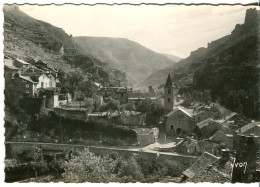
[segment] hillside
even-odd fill
[[[207,48],[199,48],[198,50],[191,52],[190,56],[173,65],[172,67],[161,70],[148,77],[140,86],[145,87],[152,84],[156,88],[157,88],[164,84],[168,73],[171,73],[174,83],[180,86],[192,90],[200,90],[207,89],[211,90],[211,94],[214,99],[220,98],[222,104],[235,111],[242,110],[245,115],[252,117],[258,116],[259,112],[258,90],[259,86],[258,72],[259,66],[258,44],[259,20],[259,12],[255,9],[248,9],[246,13],[244,24],[240,25],[238,23],[230,35],[221,38],[208,44]]]
[[[181,58],[174,55],[162,53],[162,55],[166,56],[166,57],[175,62],[175,63],[180,61],[181,59]]]
[[[102,79],[120,79],[126,82],[127,81],[124,72],[113,70],[105,62],[101,61],[89,54],[85,53],[73,40],[71,35],[69,35],[63,30],[48,23],[35,19],[20,11],[18,6],[10,5],[4,5],[4,53],[9,56],[18,57],[25,60],[28,60],[32,58],[36,59],[40,59],[46,62],[49,67],[55,68],[66,72],[75,71],[81,72],[87,79],[87,76],[94,73],[97,67],[99,68],[99,74]]]
[[[121,38],[95,37],[87,37],[81,36],[83,37],[74,37],[74,41],[85,51],[85,54],[90,54],[100,60],[108,63],[111,67],[119,69],[127,73],[128,78],[135,86],[141,82],[147,77],[152,74],[161,69],[169,66],[175,63],[170,59],[163,55],[155,52],[133,41],[127,39]]]

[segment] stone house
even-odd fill
[[[226,134],[219,130],[216,133],[209,138],[210,141],[218,143],[223,145],[223,146],[232,150],[233,148],[233,146],[234,142],[233,144],[234,139],[233,134]]]
[[[182,140],[176,144],[176,147],[174,149],[175,152],[183,154],[189,154],[194,155],[198,154],[198,151],[199,149],[197,140],[193,139],[184,139]]]
[[[197,140],[190,138],[185,138],[176,144],[176,146],[174,149],[175,152],[183,154],[198,155],[200,155],[205,152],[208,152],[215,155],[218,155],[220,151],[221,147],[221,145],[216,143],[205,140]]]
[[[136,132],[137,137],[137,141],[138,145],[145,146],[151,144],[152,144],[157,141],[158,135],[159,132],[157,128],[134,128],[136,129],[132,129]]]
[[[30,63],[27,62],[18,58],[17,58],[13,61],[13,65],[18,68],[25,68],[31,65],[30,64]]]
[[[186,135],[190,133],[193,133],[196,126],[195,123],[193,116],[187,111],[183,108],[181,107],[177,107],[172,111],[166,115],[165,114],[164,122],[167,136],[177,136]]]
[[[18,73],[19,68],[15,67],[13,64],[13,63],[12,59],[4,59],[4,71],[5,83],[7,83],[11,82],[11,81],[14,77],[15,74]]]
[[[128,101],[128,93],[127,88],[123,87],[101,87],[99,91],[99,94],[103,96],[105,102],[106,98],[112,97],[110,98],[112,98],[119,101],[122,105],[122,103],[127,103]]]
[[[59,107],[60,105],[59,95],[58,94],[54,94],[48,97],[46,97],[45,106],[46,108],[53,109]]]
[[[260,122],[254,122],[250,123],[242,127],[236,131],[235,130],[236,135],[235,136],[235,140],[236,144],[237,144],[239,140],[238,139],[242,136],[251,136],[254,140],[256,144],[260,146]]]
[[[212,113],[209,108],[208,110],[204,105],[198,105],[187,108],[187,107],[176,106],[177,104],[175,106],[176,101],[176,97],[178,93],[179,89],[174,86],[173,85],[170,74],[169,74],[164,87],[164,109],[166,116],[165,114],[164,120],[165,130],[166,136],[185,136],[191,133],[193,133],[196,128],[196,124],[202,121],[211,117]]]
[[[36,97],[37,91],[37,82],[33,81],[29,76],[24,76],[17,74],[14,77],[12,87],[17,93],[19,95],[21,94],[26,96],[29,97]]]
[[[35,77],[35,79],[38,79],[38,83],[36,87],[39,88],[56,88],[56,80],[54,76],[50,73],[49,74],[45,73],[43,74],[42,74],[39,76]]]
[[[192,166],[187,169],[183,172],[184,178],[183,176],[184,181],[182,182],[191,182],[195,183],[208,182],[223,183],[227,182],[231,182],[232,178],[231,174],[232,172],[232,167],[231,162],[232,164],[232,159],[230,158],[225,159],[222,157],[217,157],[207,152],[204,152],[193,164]]]
[[[254,123],[250,123],[242,127],[235,131],[236,133],[245,134],[245,135],[247,134],[251,134],[255,135],[260,136],[260,122],[252,122]]]
[[[198,132],[198,137],[203,138],[208,138],[214,134],[220,127],[220,123],[219,123],[216,121],[210,118],[207,119],[202,121],[198,123],[197,122]]]
[[[32,64],[38,68],[41,69],[47,68],[47,63],[41,60],[37,60],[39,61],[34,61]]]

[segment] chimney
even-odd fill
[[[228,149],[221,149],[221,157],[224,158],[229,158],[230,156],[230,150]]]

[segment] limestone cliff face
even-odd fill
[[[74,42],[72,36],[68,34],[62,29],[45,22],[35,19],[20,11],[18,6],[12,5],[4,5],[4,52],[10,56],[17,57],[25,60],[33,58],[34,59],[40,59],[48,63],[48,66],[68,72],[77,70],[87,77],[87,74],[92,73],[99,66],[101,79],[109,79],[125,78],[125,73],[121,71],[113,71],[112,70],[105,61],[101,61],[94,56],[87,53],[81,49],[81,47]],[[112,73],[116,72],[116,74]]]
[[[155,88],[165,83],[166,77],[170,71],[175,84],[195,90],[198,89],[202,90],[206,89],[211,90],[211,92],[213,99],[220,98],[223,105],[234,111],[243,111],[243,114],[249,117],[258,118],[259,110],[259,99],[258,95],[259,81],[259,35],[259,12],[255,9],[248,9],[246,13],[244,24],[237,25],[231,34],[215,41],[209,43],[207,48],[201,48],[191,53],[189,57],[173,65],[170,69],[166,69],[159,71],[146,79],[142,84],[142,86],[152,85]]]

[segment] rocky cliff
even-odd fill
[[[112,71],[114,69],[108,66],[109,64],[96,58],[96,57],[89,54],[73,41],[73,37],[60,28],[54,26],[48,23],[35,19],[20,11],[18,6],[10,5],[4,5],[4,53],[9,56],[18,57],[25,60],[33,58],[34,59],[40,59],[46,62],[50,67],[62,70],[66,72],[75,71],[79,71],[85,76],[95,72],[98,66],[101,78],[106,79],[120,79],[126,81],[126,76],[124,72],[118,70]]]
[[[230,35],[221,38],[208,44],[207,48],[201,48],[191,53],[189,57],[173,65],[172,67],[161,70],[147,78],[141,85],[143,87],[152,84],[155,88],[164,84],[169,71],[172,75],[173,81],[180,86],[195,90],[198,89],[210,89],[213,99],[219,99],[223,105],[235,111],[242,111],[243,114],[249,117],[257,118],[260,112],[258,92],[259,86],[259,14],[256,9],[248,9],[246,13],[244,24],[237,25]]]

